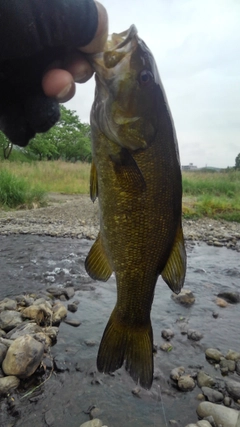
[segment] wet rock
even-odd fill
[[[195,298],[191,290],[187,289],[183,289],[178,295],[174,294],[171,295],[172,299],[176,302],[180,303],[180,304],[188,306],[192,305],[195,301]]]
[[[210,376],[203,371],[201,369],[198,373],[197,377],[197,381],[198,385],[200,388],[205,387],[211,387],[215,385],[216,383],[216,381]]]
[[[43,305],[50,310],[52,309],[52,304],[51,302],[46,300],[45,298],[41,297],[42,298],[38,298],[33,302],[35,303],[30,305]]]
[[[212,314],[213,318],[217,319],[219,317],[219,313],[217,312],[213,312]]]
[[[197,399],[200,401],[205,401],[205,398],[203,394],[201,393],[200,392],[197,396]]]
[[[132,388],[132,394],[135,396],[140,398],[141,388],[137,387],[136,386],[133,390]]]
[[[72,304],[68,304],[67,308],[68,310],[69,311],[73,313],[77,311],[78,310],[78,306],[74,303],[70,303]]]
[[[64,321],[65,323],[70,325],[74,327],[77,327],[81,325],[81,321],[67,317],[67,318],[64,319]]]
[[[223,299],[230,303],[235,304],[240,302],[240,293],[238,292],[232,292],[226,291],[228,292],[223,292],[218,294],[218,297]]]
[[[223,355],[219,350],[211,348],[207,348],[209,349],[206,349],[205,354],[207,358],[213,360],[217,362],[221,362],[220,361],[223,356]]]
[[[66,299],[70,299],[73,298],[75,294],[74,287],[72,286],[67,286],[69,287],[65,287],[65,296],[68,298]]]
[[[0,313],[0,328],[7,332],[14,328],[20,324],[23,323],[23,320],[20,313],[17,312],[12,310],[6,310]]]
[[[187,331],[187,335],[188,339],[195,340],[193,341],[198,341],[202,339],[203,338],[203,334],[201,332],[194,330],[190,329]]]
[[[240,353],[232,350],[230,349],[227,354],[226,357],[227,360],[237,361],[240,360]]]
[[[51,410],[48,410],[45,414],[45,421],[47,425],[48,426],[52,426],[54,424],[55,420],[55,418]]]
[[[224,246],[222,242],[217,241],[213,241],[213,246],[218,247],[223,247]]]
[[[191,391],[195,388],[196,384],[192,377],[188,375],[184,375],[180,377],[178,381],[178,386],[181,391]]]
[[[236,370],[237,374],[239,374],[240,376],[240,361],[237,361],[236,364]]]
[[[226,380],[225,383],[226,389],[231,397],[236,401],[240,399],[240,382],[238,382],[234,380]]]
[[[160,345],[160,349],[163,351],[167,352],[171,351],[173,347],[171,343],[169,342],[164,342],[164,343]]]
[[[45,369],[52,370],[53,368],[53,360],[50,356],[46,355],[45,355],[42,361],[43,366],[44,364]]]
[[[102,421],[99,419],[96,418],[90,421],[88,421],[80,425],[80,427],[104,427]]]
[[[169,425],[175,427],[179,427],[179,423],[177,421],[173,420],[169,420]]]
[[[6,332],[4,330],[0,329],[0,338],[6,336]]]
[[[94,378],[91,382],[92,385],[103,385],[103,381],[99,378]]]
[[[220,367],[221,371],[225,368],[227,368],[227,371],[232,372],[236,371],[235,370],[236,363],[234,362],[236,361],[231,360],[223,359],[220,362]]]
[[[16,297],[16,301],[18,305],[18,306],[22,307],[26,307],[32,305],[34,302],[34,298],[28,296],[22,295],[20,295]]]
[[[44,351],[47,352],[49,347],[52,345],[52,342],[49,336],[43,332],[39,332],[35,334],[34,333],[33,338],[44,345]]]
[[[17,308],[17,302],[14,300],[7,298],[3,299],[5,300],[0,301],[0,312],[6,310],[16,310]]]
[[[84,342],[87,346],[92,347],[96,345],[97,344],[96,341],[88,339],[89,340],[85,340]]]
[[[90,413],[90,417],[93,419],[98,418],[102,413],[103,412],[100,408],[94,407],[95,408],[91,409]]]
[[[49,324],[52,316],[52,310],[45,304],[40,304],[38,305],[32,305],[22,310],[21,314],[23,318],[26,318],[34,320],[39,325],[45,325]]]
[[[230,408],[225,407],[221,405],[216,404],[209,402],[201,402],[198,407],[197,410],[197,414],[202,418],[210,416],[212,416],[215,423],[219,425],[223,425],[225,427],[236,427],[236,425],[238,417],[238,411]]]
[[[217,298],[216,301],[216,303],[219,307],[224,308],[228,306],[228,304],[225,300],[221,298]]]
[[[198,426],[196,427],[212,427],[212,425],[206,420],[202,420],[198,421],[196,425]]]
[[[212,427],[217,427],[216,423],[215,422],[213,417],[212,416],[211,414],[210,416],[208,416],[204,417],[204,420],[208,421]]]
[[[34,334],[42,331],[41,327],[35,323],[27,323],[25,322],[20,325],[7,333],[6,337],[11,339],[14,340],[19,337],[28,334],[28,335],[32,335]]]
[[[197,427],[197,424],[189,423],[191,424],[188,424],[184,427]]]
[[[0,365],[1,365],[6,355],[8,348],[7,346],[2,343],[0,343]]]
[[[232,403],[232,399],[228,396],[224,397],[224,398],[223,402],[225,406],[230,407]]]
[[[9,348],[12,343],[14,342],[13,340],[2,337],[1,339],[0,337],[0,343],[4,344],[5,345]]]
[[[0,395],[4,395],[8,394],[11,390],[18,388],[20,381],[16,376],[8,376],[6,377],[0,378]]]
[[[56,298],[58,298],[62,295],[67,296],[67,293],[64,287],[59,287],[61,286],[56,287],[52,286],[52,287],[47,288],[47,292],[49,293]]]
[[[26,378],[33,374],[38,367],[42,359],[44,350],[44,346],[29,335],[25,335],[25,336],[17,338],[11,345],[8,350],[5,358],[2,365],[2,369],[6,375],[15,375],[20,378]]]
[[[170,329],[166,329],[162,330],[161,334],[164,339],[169,340],[174,337],[174,332]]]
[[[208,387],[202,387],[202,391],[205,397],[207,397],[208,401],[215,403],[222,402],[224,397],[222,393],[218,391]]]
[[[54,364],[57,371],[62,372],[69,370],[67,362],[65,357],[63,357],[65,356],[60,354],[55,357],[54,358]]]
[[[170,374],[170,378],[175,381],[178,381],[180,377],[184,374],[185,370],[186,369],[182,366],[178,367],[177,367],[172,370]]]
[[[58,302],[53,306],[52,324],[54,325],[58,325],[67,315],[67,310],[65,306],[62,303]]]
[[[59,328],[58,327],[50,326],[45,328],[44,329],[44,333],[51,339],[52,345],[56,343],[59,330]]]

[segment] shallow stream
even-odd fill
[[[14,417],[8,411],[9,406],[4,398],[0,403],[0,425],[9,426],[40,427],[48,425],[55,427],[78,427],[85,421],[89,420],[88,407],[95,406],[100,409],[99,417],[109,427],[145,427],[156,426],[165,427],[170,420],[177,420],[181,427],[197,420],[196,409],[199,402],[196,397],[201,391],[197,386],[192,392],[179,392],[171,383],[169,376],[172,369],[182,364],[190,374],[203,366],[206,372],[223,382],[222,374],[206,361],[204,352],[207,347],[219,348],[224,354],[230,349],[240,351],[240,304],[230,304],[225,308],[221,308],[216,305],[216,296],[220,291],[240,291],[240,254],[225,248],[210,247],[202,243],[188,246],[188,267],[185,287],[193,291],[196,301],[191,307],[187,308],[174,302],[171,296],[171,292],[161,279],[158,280],[152,311],[152,322],[154,334],[154,342],[158,347],[164,342],[160,332],[166,328],[171,328],[175,335],[172,340],[172,351],[164,352],[158,349],[155,359],[156,378],[150,391],[141,390],[137,395],[131,392],[137,387],[123,368],[112,376],[99,374],[96,369],[96,357],[101,337],[116,299],[116,287],[114,277],[106,283],[94,282],[86,274],[84,268],[84,260],[93,242],[85,240],[28,235],[16,235],[1,237],[0,262],[0,298],[11,297],[24,293],[36,293],[50,286],[65,285],[73,285],[76,292],[74,299],[79,301],[78,311],[72,315],[82,323],[77,329],[62,322],[57,343],[51,350],[52,356],[60,358],[64,366],[62,372],[52,374],[51,378],[35,392],[29,396],[19,399],[23,394],[15,394],[19,414]],[[193,328],[203,333],[203,338],[197,342],[189,340],[181,331]],[[212,317],[214,312],[219,314],[217,318]]]

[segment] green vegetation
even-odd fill
[[[75,162],[77,163],[64,162],[59,160],[60,161],[44,161],[27,163],[23,162],[14,162],[4,161],[2,164],[0,161],[0,170],[5,171],[27,181],[34,188],[41,188],[42,191],[47,192],[52,192],[68,194],[85,194],[89,193],[89,187],[90,163]],[[1,179],[0,181],[0,188],[1,186]]]
[[[240,170],[240,153],[239,153],[236,158],[235,161],[235,168],[236,170]]]
[[[89,181],[91,154],[90,125],[81,123],[76,113],[61,106],[61,120],[48,132],[44,134],[39,134],[23,149],[16,147],[12,147],[6,137],[0,131],[0,206],[13,208],[21,206],[30,206],[34,203],[43,203],[45,193],[52,192],[70,194],[89,194]],[[208,170],[183,172],[183,217],[188,218],[198,218],[203,216],[240,222],[240,152],[235,159],[235,167],[219,172],[215,170]]]
[[[187,218],[194,218],[205,216],[217,219],[224,219],[230,221],[235,221],[240,222],[240,171],[234,170],[230,170],[227,172],[210,172],[206,173],[200,172],[183,172],[183,215]]]
[[[13,147],[4,134],[0,131],[0,158],[7,159],[11,161],[17,160],[22,161],[49,160],[61,160],[74,162],[78,161],[91,162],[92,157],[91,152],[90,125],[81,122],[75,112],[67,109],[63,106],[61,106],[61,118],[58,123],[47,132],[46,133],[38,134],[29,143],[25,148]]]
[[[3,169],[4,170],[0,170],[0,206],[6,208],[14,208],[33,207],[34,204],[41,205],[45,203],[44,197],[45,195],[43,190],[38,187],[30,188],[28,181],[20,177],[18,177],[8,171]]]

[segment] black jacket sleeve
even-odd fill
[[[57,101],[46,97],[42,91],[41,84],[43,73],[47,66],[56,59],[60,59],[72,52],[78,47],[88,44],[93,38],[97,28],[98,19],[96,6],[93,0],[0,0],[0,128],[13,143],[23,146],[38,132],[45,132],[59,119],[59,107]]]

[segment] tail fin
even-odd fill
[[[136,383],[139,382],[142,387],[146,389],[150,389],[152,384],[153,376],[153,336],[151,322],[143,327],[137,328],[124,326],[118,321],[114,312],[114,310],[104,331],[99,350],[97,360],[97,367],[100,372],[109,373],[113,372],[122,366],[125,359],[126,362],[125,368]]]

